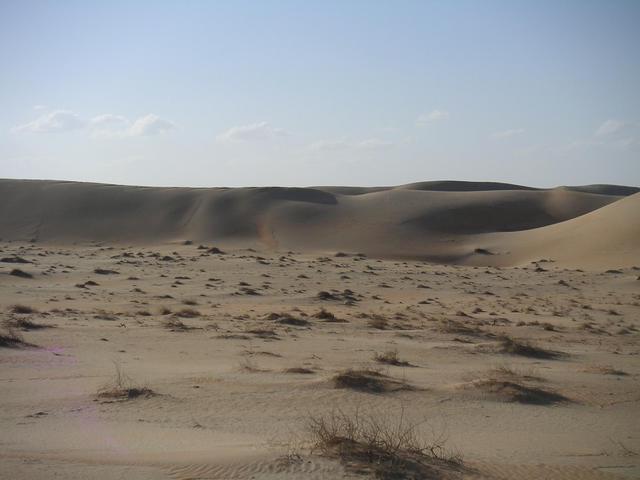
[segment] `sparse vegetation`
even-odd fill
[[[4,323],[9,328],[14,328],[19,329],[25,331],[43,329],[50,326],[37,323],[33,321],[28,318],[20,317],[7,319]]]
[[[403,361],[399,359],[397,350],[389,350],[382,353],[378,353],[374,354],[374,360],[379,363],[382,363],[395,366],[410,366],[409,362]]]
[[[321,310],[313,315],[313,317],[322,320],[326,322],[339,323],[346,323],[347,321],[343,319],[341,319],[337,317],[332,313],[323,308],[321,308]]]
[[[10,327],[6,327],[6,328],[0,331],[0,347],[9,348],[19,348],[23,347],[32,346],[32,345],[26,342],[20,334]]]
[[[195,318],[201,316],[201,314],[198,310],[191,308],[184,308],[174,313],[177,317],[188,318]]]
[[[11,313],[20,314],[33,314],[38,313],[38,310],[32,307],[25,305],[20,304],[16,304],[16,305],[11,306],[9,310]]]
[[[412,479],[441,478],[455,471],[459,472],[464,469],[460,455],[453,455],[445,449],[443,437],[430,443],[423,441],[421,429],[424,422],[409,422],[402,407],[398,415],[392,416],[373,413],[363,414],[357,409],[351,412],[335,409],[327,414],[318,416],[310,416],[307,425],[307,431],[310,437],[312,452],[325,456],[341,460],[347,468],[355,473],[371,474],[380,479]]]
[[[565,396],[539,387],[525,384],[517,381],[494,378],[486,378],[472,383],[474,387],[484,392],[497,396],[500,400],[527,404],[546,405],[558,403],[567,402],[568,400]]]
[[[119,272],[114,270],[100,268],[96,268],[95,270],[94,268],[94,273],[101,275],[110,275],[119,274]]]
[[[22,278],[33,279],[33,274],[27,272],[17,268],[10,270],[10,275]]]
[[[163,326],[171,331],[187,331],[194,328],[184,324],[179,318],[174,317],[166,319],[162,322]]]
[[[273,321],[279,324],[297,326],[309,326],[309,321],[304,319],[295,317],[287,313],[271,313],[265,316],[265,320]]]
[[[563,355],[559,352],[548,350],[534,345],[526,341],[522,341],[514,339],[511,337],[505,335],[499,338],[499,348],[500,352],[509,354],[542,359],[555,359]]]
[[[295,374],[315,374],[314,370],[308,368],[302,367],[291,367],[293,368],[288,368],[284,370],[284,373]]]
[[[368,326],[375,329],[384,330],[389,328],[389,323],[388,319],[378,314],[374,314],[367,322]]]
[[[112,381],[98,390],[97,395],[99,398],[118,401],[131,400],[141,397],[146,398],[156,395],[151,389],[145,386],[135,385],[131,378],[125,373],[119,363],[114,362],[115,370],[115,374]]]
[[[406,383],[383,374],[380,371],[372,369],[347,369],[335,375],[332,380],[334,384],[335,388],[346,388],[371,393],[382,393],[413,389],[413,387]]]

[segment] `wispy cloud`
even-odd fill
[[[516,136],[523,134],[525,130],[521,128],[516,128],[518,129],[512,129],[501,131],[495,132],[490,135],[490,138],[498,140],[510,138]]]
[[[272,126],[266,122],[257,123],[240,126],[235,126],[216,136],[216,140],[219,142],[245,142],[264,141],[286,136],[290,134],[286,131]]]
[[[86,123],[79,115],[71,111],[65,110],[56,110],[44,114],[28,123],[14,127],[11,132],[18,133],[22,132],[41,133],[58,133],[67,132],[85,127]]]
[[[128,137],[158,135],[175,128],[175,124],[154,114],[148,114],[138,118],[133,122],[123,116],[114,114],[101,114],[86,120],[77,113],[67,110],[55,110],[45,113],[28,123],[14,127],[11,131],[15,133],[27,132],[32,133],[63,133],[75,130],[84,130],[94,137]]]
[[[621,132],[627,125],[626,123],[619,120],[613,119],[608,119],[602,123],[595,132],[595,136],[600,137],[604,137],[612,135]]]
[[[424,126],[433,123],[446,120],[450,118],[450,114],[448,111],[444,110],[435,109],[428,113],[424,113],[418,116],[415,123],[419,126]]]
[[[175,125],[171,122],[160,117],[154,114],[148,114],[139,118],[131,125],[127,132],[129,136],[149,136],[163,134],[175,128]]]
[[[356,150],[367,150],[371,151],[387,149],[393,147],[394,143],[375,138],[368,138],[368,139],[357,141],[343,139],[326,141],[320,141],[312,143],[309,147],[311,150],[318,151],[333,151]]]
[[[91,132],[92,136],[97,137],[125,136],[130,126],[130,122],[125,116],[110,114],[103,114],[94,117],[90,120],[88,126]]]

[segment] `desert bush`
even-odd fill
[[[549,350],[538,347],[526,341],[522,341],[514,339],[511,337],[505,335],[499,338],[499,348],[501,353],[505,353],[533,358],[550,359],[554,359],[563,355],[559,352]]]
[[[201,316],[201,314],[198,310],[191,308],[183,308],[175,313],[176,316],[186,318],[195,318]]]
[[[172,331],[186,331],[191,329],[194,327],[191,327],[182,322],[179,318],[173,317],[163,320],[162,324],[164,327]]]
[[[382,363],[395,366],[407,366],[411,365],[408,362],[400,360],[398,356],[398,350],[389,350],[382,353],[378,353],[374,354],[374,360],[379,363]]]
[[[114,361],[115,371],[114,378],[107,384],[98,390],[97,395],[100,398],[114,400],[129,400],[141,397],[150,397],[156,395],[150,388],[143,386],[135,385],[131,378],[124,372],[120,364]]]
[[[32,274],[17,268],[16,269],[12,269],[9,274],[13,276],[16,276],[22,278],[26,278],[30,279],[34,278]]]
[[[424,442],[421,428],[425,422],[411,422],[406,417],[403,407],[396,416],[372,412],[364,414],[358,409],[348,412],[338,408],[324,415],[309,417],[306,427],[310,440],[312,452],[325,456],[339,459],[349,467],[361,473],[369,472],[378,478],[387,479],[410,479],[441,478],[448,472],[463,470],[461,456],[450,454],[444,445],[444,439],[440,437],[431,442]]]
[[[31,346],[31,344],[27,343],[19,333],[10,327],[4,327],[6,328],[0,331],[0,347],[11,348],[18,348],[22,347]]]
[[[334,384],[335,388],[345,388],[372,393],[383,393],[404,390],[410,390],[414,388],[406,383],[383,374],[379,370],[369,369],[347,369],[335,375],[332,380]]]
[[[308,368],[302,367],[291,367],[293,368],[288,368],[284,370],[284,373],[297,374],[311,374],[315,373],[314,370]]]

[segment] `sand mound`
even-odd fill
[[[639,225],[636,193],[622,203],[617,201],[639,189],[604,185],[542,189],[488,182],[425,182],[393,187],[366,188],[350,187],[283,188],[175,188],[139,187],[70,182],[23,180],[0,180],[0,231],[4,240],[32,240],[56,243],[99,241],[114,242],[158,243],[185,240],[307,251],[356,251],[378,256],[417,258],[437,261],[505,265],[519,263],[538,256],[576,261],[596,243],[600,244],[598,258],[606,263],[608,252],[615,252],[621,241],[628,255],[638,248],[632,238]]]

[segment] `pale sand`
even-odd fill
[[[335,407],[395,416],[403,405],[408,419],[428,422],[420,432],[426,440],[444,433],[447,447],[463,455],[465,469],[444,473],[446,478],[589,479],[640,477],[640,315],[640,195],[633,189],[600,186],[538,190],[491,184],[430,183],[380,189],[325,187],[314,189],[158,189],[70,183],[0,180],[0,257],[21,257],[32,263],[0,263],[0,315],[4,323],[25,319],[50,327],[19,332],[34,347],[0,348],[0,478],[143,478],[358,478],[348,464],[306,452],[305,421]],[[348,367],[378,367],[388,375],[411,385],[414,389],[374,394],[335,388],[331,376]],[[540,388],[565,397],[564,401],[525,405],[484,387],[487,378]],[[114,361],[136,382],[157,392],[155,396],[113,402],[96,394],[114,376]],[[497,351],[501,333],[565,354],[553,359],[520,356]],[[177,331],[163,326],[174,315],[159,313],[164,308],[195,308],[201,316],[181,319],[191,330]],[[372,356],[393,349],[412,366],[379,365]],[[309,322],[303,326],[280,324],[266,315],[282,311]],[[354,301],[317,299],[318,292],[352,289]],[[311,316],[324,307],[346,323],[331,323]],[[37,308],[36,314],[11,313],[15,303]],[[32,279],[8,275],[14,267],[35,275]],[[291,367],[308,367],[312,374],[283,373]],[[519,376],[490,371],[500,366],[512,367]],[[226,254],[210,254],[197,246],[220,247]],[[420,259],[447,261],[448,265],[428,263]],[[97,275],[95,268],[120,272]],[[294,450],[302,457],[282,457]]]

